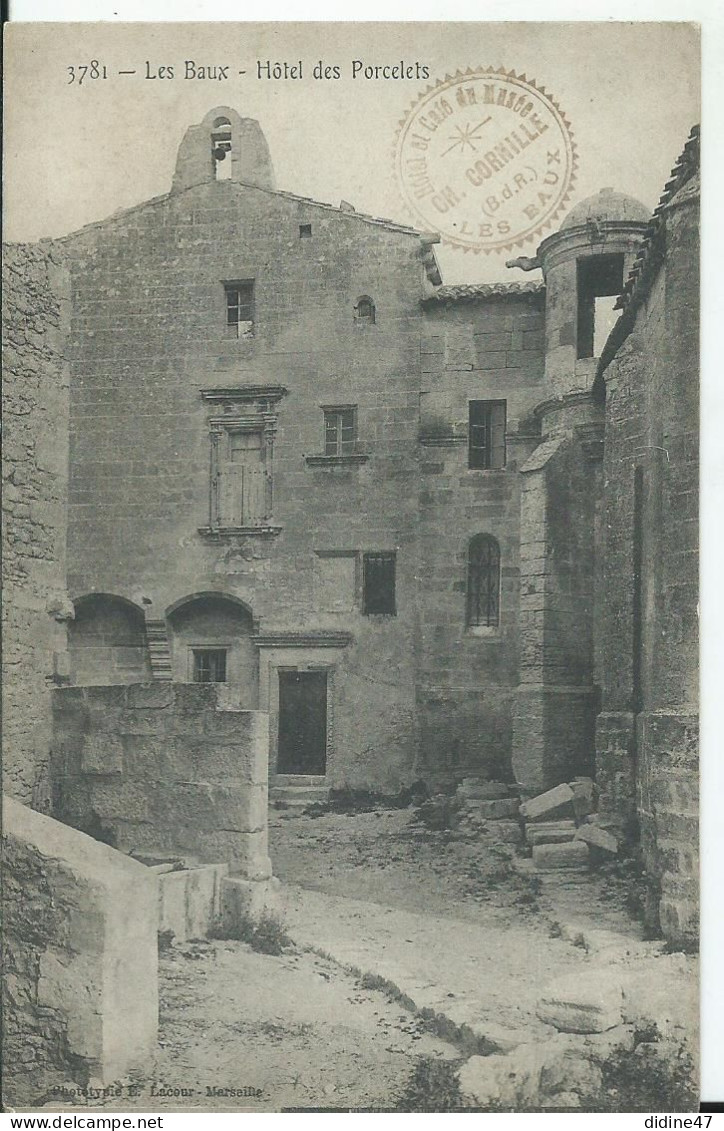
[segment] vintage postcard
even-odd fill
[[[4,321],[4,1108],[18,1111],[209,1112],[339,1111],[694,1112],[698,1104],[698,600],[699,28],[688,23],[13,24],[6,27]]]

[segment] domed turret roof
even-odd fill
[[[560,227],[565,229],[583,225],[590,221],[597,222],[605,221],[614,222],[637,222],[646,223],[650,218],[650,210],[637,199],[609,188],[603,188],[598,193],[579,202],[570,212]]]

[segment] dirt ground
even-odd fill
[[[463,840],[446,831],[431,831],[416,821],[414,808],[348,814],[290,815],[288,811],[270,810],[269,839],[273,870],[283,883],[298,884],[306,888],[403,909],[473,921],[549,932],[550,923],[541,919],[542,910],[555,917],[555,901],[565,904],[568,893],[561,889],[554,900],[547,895],[543,885],[512,865],[517,855],[513,846],[492,844],[479,837]],[[574,895],[583,919],[638,938],[642,931],[626,909],[626,886],[603,874],[585,877],[585,901]]]
[[[415,821],[414,810],[378,810],[370,813],[297,815],[271,810],[270,849],[275,874],[282,880],[283,916],[292,941],[279,956],[257,953],[240,941],[210,940],[174,944],[161,953],[160,1057],[155,1076],[135,1102],[148,1110],[275,1111],[292,1108],[394,1108],[414,1072],[427,1058],[457,1068],[471,1053],[460,1033],[514,1041],[548,1039],[534,1011],[537,995],[550,978],[612,963],[640,962],[645,984],[671,985],[672,970],[687,992],[691,973],[671,964],[683,956],[664,956],[660,944],[644,943],[640,926],[626,910],[627,886],[609,875],[584,875],[551,887],[529,872],[512,846],[457,839],[448,832],[432,832]],[[581,933],[564,925],[570,914],[579,917]],[[430,1023],[430,1016],[452,1022],[451,1030]]]
[[[368,990],[333,962],[308,952],[294,951],[277,957],[253,952],[246,944],[232,941],[205,941],[174,946],[162,956],[161,1045],[156,1091],[184,1089],[192,1095],[148,1098],[155,1107],[170,1109],[271,1111],[294,1107],[378,1107],[393,1104],[421,1055],[450,1060],[461,1056],[458,1049],[426,1033],[419,1020],[375,990]],[[260,1096],[207,1096],[208,1088],[260,1089]]]

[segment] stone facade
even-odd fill
[[[72,234],[53,248],[69,269],[70,455],[67,564],[58,545],[57,584],[67,582],[76,615],[58,669],[87,692],[57,694],[91,726],[92,684],[122,728],[139,685],[180,703],[183,683],[223,682],[240,718],[269,715],[269,771],[327,788],[353,787],[392,793],[418,779],[450,785],[473,773],[514,784],[525,797],[595,772],[606,818],[633,830],[640,819],[650,869],[665,892],[661,919],[674,934],[692,899],[693,870],[685,874],[694,825],[673,829],[685,795],[693,813],[695,685],[696,431],[692,370],[697,351],[693,203],[669,191],[653,222],[642,204],[609,188],[576,206],[536,252],[509,265],[542,271],[544,282],[445,287],[436,266],[433,235],[279,191],[260,125],[220,106],[186,132],[169,193]],[[123,844],[154,834],[143,786],[118,794],[126,762],[106,793],[111,808],[79,805],[114,827]],[[143,735],[93,722],[99,741],[124,760]],[[157,786],[165,780],[167,764],[147,750]],[[620,321],[610,308],[622,291],[628,305]],[[216,718],[203,696],[195,702],[202,719]]]
[[[59,250],[51,247],[19,245],[6,248],[3,265],[3,312],[4,334],[3,379],[3,674],[4,788],[24,802],[46,809],[48,802],[47,774],[50,745],[50,693],[54,684],[68,677],[65,623],[73,611],[66,593],[65,559],[68,464],[69,379],[68,361],[69,281]]]
[[[194,863],[223,863],[250,879],[266,879],[271,873],[267,847],[267,790],[268,718],[260,712],[241,711],[223,702],[223,684],[186,685],[167,682],[122,686],[57,689],[54,694],[53,811],[59,819],[106,841],[124,852],[148,857],[177,855]]]
[[[4,1058],[3,1101],[10,1109],[61,1102],[52,1087],[86,1088],[90,1082],[108,1084],[140,1074],[146,1078],[155,1061],[158,1017],[157,962],[158,895],[156,877],[150,870],[109,847],[28,808],[8,797],[3,799],[3,1050]]]

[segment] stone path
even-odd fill
[[[393,983],[420,1010],[429,1009],[507,1051],[520,1043],[550,1039],[556,1031],[538,1019],[535,1008],[545,986],[555,980],[599,973],[603,984],[610,980],[630,986],[632,1017],[655,1018],[666,1028],[691,1027],[696,1008],[696,987],[692,960],[683,955],[663,955],[661,942],[646,942],[609,929],[590,930],[588,916],[582,916],[588,949],[576,943],[570,926],[558,937],[550,937],[526,923],[485,924],[395,909],[372,902],[348,899],[286,883],[282,890],[286,928],[297,944],[327,953],[337,962]]]

